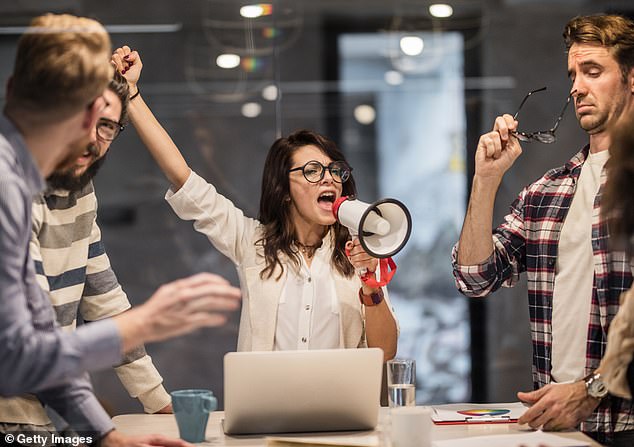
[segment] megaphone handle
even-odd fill
[[[376,279],[373,275],[366,273],[365,275],[361,276],[361,280],[370,287],[377,288],[387,285],[392,279],[394,275],[397,268],[396,264],[390,256],[389,258],[379,259],[379,267],[376,273]]]
[[[367,274],[367,268],[363,267],[365,268],[356,268],[355,271],[357,275],[361,277]],[[352,240],[353,240],[358,237],[358,233],[352,229],[348,228],[351,239]],[[347,248],[345,248],[345,252],[348,257],[350,257],[350,250]]]
[[[380,276],[380,267],[374,272],[369,272],[365,269],[363,269],[367,271],[359,273],[360,278],[363,283],[371,287],[376,288],[380,287],[380,279],[377,277]]]
[[[356,268],[355,271],[358,276],[362,277],[368,273],[367,268],[363,267],[365,268]],[[347,248],[344,249],[347,257],[350,257],[350,250]]]

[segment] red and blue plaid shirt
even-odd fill
[[[512,287],[517,283],[522,272],[527,274],[530,322],[533,351],[533,377],[535,389],[551,383],[552,303],[555,280],[558,243],[562,227],[574,195],[578,178],[590,148],[586,147],[563,166],[547,172],[542,178],[525,188],[511,206],[510,212],[503,223],[493,231],[494,253],[480,265],[464,266],[457,264],[457,245],[453,251],[453,266],[457,287],[465,295],[471,297],[484,297],[501,287]],[[601,187],[595,198],[592,221],[592,244],[595,266],[591,309],[586,354],[586,374],[596,370],[605,351],[608,327],[619,308],[619,296],[632,285],[632,268],[625,252],[611,251],[608,247],[608,228],[600,212],[601,193],[606,177],[604,168],[601,179]],[[603,400],[595,412],[581,427],[583,431],[610,433],[614,431],[634,430],[634,404],[630,401],[609,396]]]

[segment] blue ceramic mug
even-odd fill
[[[204,441],[209,413],[217,409],[217,399],[213,395],[212,391],[201,389],[185,389],[171,392],[173,410],[179,429],[180,438],[188,442],[197,443]]]

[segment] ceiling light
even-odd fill
[[[417,36],[403,36],[400,41],[400,48],[406,55],[413,56],[419,55],[423,51],[424,45],[423,39]]]
[[[240,8],[240,16],[247,18],[256,18],[265,15],[270,15],[272,12],[272,5],[267,3],[260,4],[246,5]]]
[[[394,70],[390,70],[384,73],[384,79],[387,84],[395,86],[403,83],[403,76],[401,72]]]
[[[429,10],[430,14],[434,17],[441,18],[445,18],[449,17],[453,15],[453,9],[450,5],[441,3],[439,4],[433,4],[429,6]]]
[[[276,85],[271,84],[263,88],[261,93],[263,98],[268,101],[274,101],[277,99],[278,93],[278,89]]]
[[[366,125],[373,123],[376,117],[376,113],[374,107],[366,104],[362,104],[355,107],[354,112],[354,116],[357,121],[361,124]]]
[[[243,104],[241,110],[242,115],[245,117],[250,118],[254,118],[260,115],[262,108],[260,104],[255,102],[249,102]]]
[[[260,5],[247,5],[240,8],[240,14],[242,17],[249,18],[256,18],[261,16],[263,11],[262,6]]]
[[[227,53],[219,55],[216,59],[216,63],[220,68],[229,69],[237,67],[240,63],[240,56],[235,54]]]

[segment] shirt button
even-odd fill
[[[312,279],[311,277],[308,277],[307,280],[309,283],[313,280]]]
[[[302,337],[301,341],[304,343],[308,342],[307,341],[306,337]]]
[[[306,305],[305,308],[305,310],[310,310],[310,305]]]

